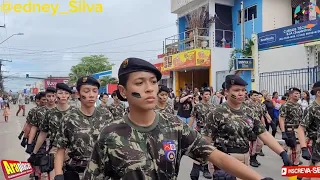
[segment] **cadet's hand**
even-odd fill
[[[25,152],[29,154],[31,154],[33,150],[33,144],[27,144],[27,147]]]
[[[267,177],[262,179],[260,180],[273,180],[273,178]]]
[[[280,155],[283,161],[284,166],[292,166],[293,164],[289,159],[288,155],[286,151],[284,151],[280,153]]]
[[[31,155],[27,160],[27,162],[31,163],[30,164],[34,165],[36,160],[36,154],[32,153]]]
[[[311,159],[311,155],[307,147],[303,147],[302,149],[301,147],[302,153],[302,157],[306,160],[310,160]]]
[[[56,175],[54,178],[54,180],[64,180],[64,175],[62,174],[60,175]]]
[[[282,132],[282,138],[283,140],[287,140],[288,138],[286,132]]]

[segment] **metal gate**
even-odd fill
[[[259,74],[259,87],[260,91],[265,90],[266,90],[270,93],[277,91],[280,95],[282,95],[291,87],[296,87],[301,89],[302,90],[310,90],[312,84],[319,80],[320,80],[320,73],[318,73],[320,69],[320,66],[315,66],[317,67],[290,70],[278,71],[262,73]]]
[[[225,81],[225,77],[230,74],[234,74],[234,70],[233,69],[230,73],[229,70],[224,70],[226,71],[217,71],[216,74],[216,91],[220,90],[221,88],[222,90],[222,85]]]

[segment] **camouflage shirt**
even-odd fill
[[[93,146],[98,137],[99,133],[105,125],[109,122],[113,120],[112,114],[108,110],[102,111],[95,109],[95,110],[92,116],[87,116],[82,113],[77,107],[76,109],[71,109],[66,115],[62,117],[59,129],[58,130],[53,145],[58,148],[62,148],[69,149],[70,153],[69,155],[71,159],[85,160],[89,158],[91,153],[93,149]]]
[[[160,113],[165,113],[174,114],[174,110],[172,105],[170,103],[166,103],[165,107],[163,108],[161,108],[157,105],[156,104],[155,110],[159,112]]]
[[[213,111],[214,109],[214,105],[211,103],[210,102],[206,103],[202,103],[202,102],[195,105],[194,106],[191,113],[191,116],[195,118],[196,121],[198,126],[202,126],[203,127],[207,123],[206,119],[208,112]]]
[[[206,124],[204,134],[207,136],[212,137],[213,142],[216,147],[220,147],[224,146],[227,148],[241,148],[241,147],[249,149],[249,136],[253,131],[257,136],[265,132],[265,126],[261,123],[260,119],[255,119],[253,110],[244,105],[243,103],[239,110],[233,109],[226,103],[222,103],[220,106],[216,106],[215,110],[209,113],[207,119],[208,123]]]
[[[37,108],[35,112],[34,111],[34,116],[32,120],[31,122],[30,120],[30,124],[33,126],[36,126],[38,129],[41,122],[42,122],[45,117],[45,115],[48,109],[46,106],[42,106],[42,107]]]
[[[114,118],[114,119],[118,119],[123,118],[123,117],[125,113],[126,109],[124,104],[120,102],[121,103],[117,105],[113,103],[112,104],[108,106],[109,111],[111,112]]]
[[[70,106],[75,106],[73,107],[80,108],[81,106],[81,102],[77,99],[70,99],[69,102]]]
[[[307,135],[310,138],[315,139],[317,135],[317,132],[320,127],[320,105],[313,101],[304,112],[305,116],[304,117],[300,123],[300,125],[306,129]]]
[[[215,148],[202,138],[200,134],[192,129],[172,114],[162,113],[156,113],[156,117],[152,125],[145,127],[138,126],[129,120],[128,115],[111,123],[102,130],[98,140],[95,145],[90,162],[84,174],[84,180],[104,180],[108,179],[121,180],[164,179],[176,180],[178,176],[181,158],[186,155],[202,163],[207,162],[208,157]]]
[[[280,116],[284,118],[284,121],[285,125],[289,124],[294,125],[298,125],[302,119],[303,117],[303,113],[302,106],[298,103],[294,103],[290,101],[287,101],[286,103],[281,106],[280,111]]]
[[[262,105],[259,103],[255,103],[250,100],[248,100],[244,102],[244,106],[245,105],[251,109],[252,109],[254,114],[252,114],[255,119],[257,119],[261,120],[261,118],[265,115],[263,109]]]
[[[71,106],[65,111],[61,111],[56,107],[47,111],[45,115],[45,117],[40,124],[39,129],[41,131],[48,133],[51,143],[55,140],[55,138],[58,128],[59,130],[61,120],[64,115],[71,110],[77,108],[75,107]]]
[[[26,119],[26,123],[30,124],[31,120],[32,121],[34,117],[34,115],[36,111],[39,107],[37,106],[38,107],[34,107],[30,109],[27,115]]]

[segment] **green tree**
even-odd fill
[[[110,63],[107,58],[103,55],[90,55],[92,56],[88,56],[81,58],[81,61],[76,65],[71,67],[71,73],[69,73],[69,82],[72,84],[76,82],[78,78],[82,77],[80,76],[92,75],[92,74],[104,71],[111,70],[114,64]]]
[[[241,53],[242,57],[252,57],[252,47],[254,46],[254,42],[250,39],[247,43],[246,42],[243,50],[239,49],[235,49],[231,52],[230,56],[229,65],[229,72],[231,72],[231,71],[234,67],[234,63],[236,59],[236,55],[237,53]]]
[[[108,84],[118,84],[118,80],[115,78],[109,76],[105,76],[101,78],[100,81],[100,85],[102,86],[106,86]]]

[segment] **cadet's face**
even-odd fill
[[[108,95],[103,95],[102,102],[107,103],[108,101]]]
[[[35,100],[36,105],[40,106],[38,105],[40,105],[40,100],[38,99]]]
[[[70,96],[70,93],[66,91],[62,90],[57,90],[57,91],[56,95],[59,103],[62,104],[68,103],[68,100]]]
[[[228,90],[227,91],[227,100],[229,100],[236,104],[241,104],[245,99],[245,93],[246,91],[245,86],[234,85]]]
[[[257,94],[253,94],[250,96],[251,100],[256,101],[260,100],[259,99],[259,95]]]
[[[202,96],[202,97],[205,101],[209,101],[210,99],[210,92],[204,92]]]
[[[113,96],[113,100],[116,102],[120,101],[119,100],[117,96]]]
[[[47,102],[47,101],[46,97],[41,97],[39,105],[41,106],[45,106]]]
[[[298,101],[300,98],[300,93],[297,91],[295,91],[291,94],[290,99]]]
[[[157,96],[158,89],[158,85],[157,80],[155,74],[148,72],[134,72],[129,75],[127,83],[125,89],[123,86],[119,85],[119,90],[122,96],[126,98],[127,98],[129,105],[132,106],[138,107],[140,109],[148,110],[152,110],[155,108]]]
[[[161,102],[166,102],[168,99],[168,93],[167,92],[163,92],[163,91],[159,93],[158,96],[158,100]]]
[[[261,102],[262,100],[262,95],[258,95],[258,101]]]
[[[96,86],[88,85],[82,85],[80,89],[79,96],[80,96],[81,104],[87,107],[92,107],[94,106],[98,96],[98,88]]]
[[[55,93],[46,93],[47,104],[50,105],[56,104],[55,103],[56,97]]]

